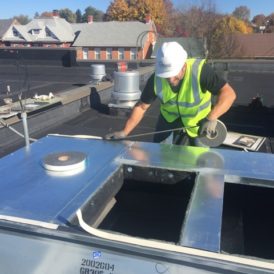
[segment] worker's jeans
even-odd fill
[[[200,143],[198,138],[193,138],[189,137],[183,129],[184,126],[180,118],[176,119],[174,122],[170,123],[165,120],[161,114],[160,114],[158,118],[158,119],[155,130],[156,132],[161,131],[165,131],[167,132],[158,133],[154,135],[153,140],[154,142],[158,143],[173,144],[184,145],[197,146],[204,147],[206,146]],[[182,128],[181,130],[177,130],[178,128]],[[177,129],[173,132],[172,129]]]

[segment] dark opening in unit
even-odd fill
[[[194,183],[195,173],[186,172],[170,171],[162,169],[157,169],[145,167],[123,166],[123,176],[119,176],[120,186],[112,197],[107,199],[109,201],[105,209],[101,210],[102,214],[95,221],[91,221],[90,224],[101,229],[147,239],[153,239],[171,242],[178,242],[187,207],[191,194]],[[89,210],[87,206],[83,212],[86,217]],[[116,182],[118,177],[116,176]]]
[[[223,212],[222,233],[222,240],[221,247],[222,251],[232,254],[237,254],[257,257],[265,259],[274,259],[274,189],[272,188],[226,183],[225,187]]]

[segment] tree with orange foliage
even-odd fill
[[[151,18],[158,28],[164,29],[165,25],[168,21],[168,18],[166,10],[165,2],[164,0],[113,0],[107,10],[106,14],[107,20],[128,21],[144,21],[148,14],[152,17]]]
[[[128,4],[126,0],[115,0],[111,2],[106,12],[106,19],[109,21],[113,21],[111,20],[118,21],[128,21],[129,19],[129,8]]]
[[[230,57],[235,50],[238,46],[236,41],[234,38],[234,34],[248,34],[253,32],[252,28],[244,21],[238,19],[233,16],[223,16],[217,23],[214,30],[212,35],[211,48],[209,49],[210,57],[217,58]]]
[[[42,12],[39,17],[40,18],[46,18],[53,17],[53,12],[52,12],[44,11],[46,12]]]

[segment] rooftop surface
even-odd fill
[[[28,148],[15,149],[24,146],[24,139],[14,142],[14,133],[7,128],[0,128],[1,151],[0,168],[2,178],[0,195],[1,251],[4,256],[0,261],[5,273],[17,273],[18,264],[22,273],[49,273],[75,273],[75,269],[80,268],[80,273],[95,273],[95,267],[90,262],[101,262],[116,273],[128,273],[129,267],[133,273],[163,273],[167,268],[170,273],[206,272],[211,273],[273,273],[273,225],[273,173],[273,112],[271,92],[266,93],[268,107],[256,92],[261,73],[242,73],[230,71],[226,76],[241,96],[232,108],[222,119],[230,131],[267,136],[266,140],[259,150],[266,153],[236,151],[223,146],[216,149],[151,143],[154,129],[159,110],[159,102],[155,102],[132,134],[148,134],[128,141],[115,141],[97,140],[96,137],[122,128],[130,111],[109,108],[108,103],[113,84],[108,82],[84,85],[85,77],[80,82],[74,74],[88,76],[88,68],[56,69],[43,73],[48,67],[38,68],[31,67],[32,78],[45,83],[45,89],[39,91],[48,95],[50,82],[65,84],[55,97],[60,103],[49,103],[49,107],[27,112],[30,136],[39,139]],[[45,166],[46,160],[54,154],[62,163],[73,152],[86,156],[84,168],[73,174],[49,169]],[[6,120],[19,131],[23,131],[19,112],[17,116]],[[26,81],[27,88],[23,95],[28,98],[37,87],[34,82]],[[266,87],[271,91],[272,73],[263,78]],[[69,138],[63,135],[93,135],[88,138]],[[16,256],[17,260],[16,270],[10,270]],[[16,83],[16,78],[6,75],[5,81],[12,78]],[[85,260],[89,262],[88,268],[82,267]],[[81,84],[75,88],[75,79]],[[246,89],[248,82],[254,83]],[[153,72],[151,67],[146,74]],[[142,83],[146,78],[142,74]],[[29,252],[25,252],[27,245]],[[54,136],[49,133],[61,135]]]
[[[261,151],[270,152],[274,152],[274,99],[273,92],[274,88],[273,77],[273,72],[269,71],[263,72],[258,71],[254,72],[247,71],[229,71],[226,75],[229,82],[237,92],[237,100],[233,106],[221,119],[226,125],[229,131],[233,131],[245,134],[250,134],[267,137],[265,144],[261,147]],[[81,67],[41,66],[13,66],[0,66],[1,84],[0,94],[1,104],[2,106],[4,97],[11,96],[15,101],[19,94],[22,93],[22,98],[31,98],[36,94],[49,94],[49,92],[56,94],[70,93],[77,97],[78,88],[89,84],[90,80],[90,66]],[[111,115],[108,106],[108,102],[101,102],[94,107],[85,107],[68,120],[62,123],[54,123],[49,127],[41,129],[30,137],[37,138],[47,135],[48,133],[71,134],[81,134],[99,136],[103,137],[106,133],[122,129],[127,118],[128,112],[119,113],[119,115]],[[131,134],[147,133],[153,132],[159,111],[158,103],[156,101],[146,114],[142,122]],[[19,146],[23,145],[24,141],[19,144],[15,144],[9,147],[2,148],[2,156]],[[134,140],[152,142],[152,134],[136,138]],[[107,73],[113,73],[113,65],[106,69]],[[7,93],[7,85],[10,85],[10,93]]]

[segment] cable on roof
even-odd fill
[[[4,127],[5,127],[9,129],[18,135],[23,138],[25,138],[25,136],[21,133],[8,124],[2,119],[0,119],[0,124]],[[36,141],[37,141],[37,139],[31,138],[28,139],[33,142]]]

